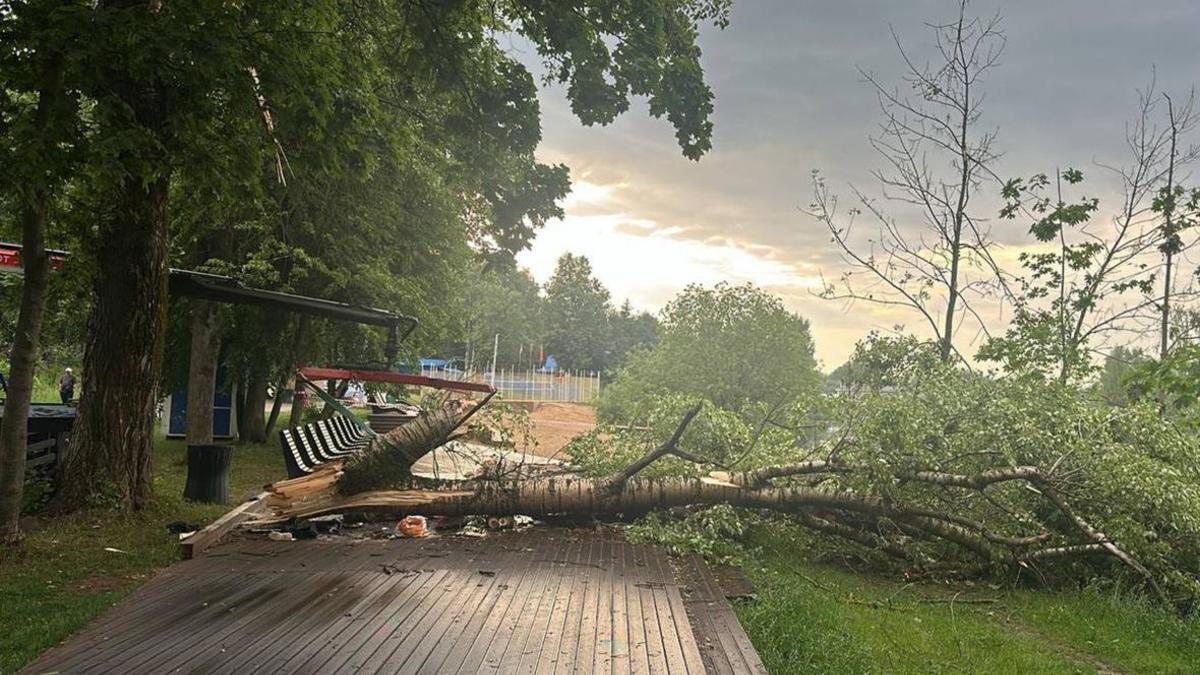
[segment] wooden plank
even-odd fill
[[[57,444],[57,438],[52,437],[32,443],[27,443],[26,448],[26,452],[27,456],[36,454],[40,452],[56,448]]]
[[[536,673],[543,675],[565,671],[569,672],[574,665],[581,614],[579,610],[587,584],[588,570],[585,563],[586,551],[593,537],[581,536],[571,540],[564,555],[564,572],[571,576],[571,582],[564,595],[560,594],[552,614],[552,622],[543,651],[544,656],[536,665]]]
[[[669,617],[664,622],[670,621],[674,626],[674,636],[678,643],[678,658],[682,659],[682,664],[668,663],[673,672],[684,672],[701,675],[707,671],[680,591],[680,587],[676,580],[675,571],[671,561],[666,555],[655,555],[655,559],[661,578],[667,579],[673,582],[667,587],[665,595]]]
[[[164,572],[65,644],[46,653],[30,672],[325,672],[473,673],[483,671],[554,673],[578,672],[754,673],[765,671],[710,569],[698,559],[675,565],[657,548],[627,543],[607,530],[563,532],[549,527],[524,532],[495,534],[481,541],[445,536],[421,540],[361,540],[274,542],[259,538],[234,540]],[[384,567],[423,572],[385,574]]]
[[[83,632],[57,647],[51,649],[36,662],[41,665],[37,671],[76,672],[89,664],[101,662],[108,654],[119,653],[127,644],[136,643],[140,628],[150,631],[153,626],[173,621],[191,610],[191,603],[204,594],[197,588],[212,581],[202,576],[180,578],[167,572],[136,590],[122,603],[106,612]],[[228,587],[231,591],[236,587],[231,583]]]
[[[214,600],[211,596],[203,595],[186,604],[184,613],[168,623],[144,622],[136,638],[127,642],[127,646],[104,660],[104,667],[114,672],[144,672],[145,668],[140,667],[166,650],[188,644],[195,637],[198,627],[205,626],[219,627],[235,617],[269,608],[269,601],[284,592],[283,586],[268,588],[246,577],[231,595]]]
[[[339,636],[336,644],[329,645],[324,649],[302,651],[299,656],[278,667],[275,673],[332,673],[348,666],[363,652],[361,658],[366,658],[374,648],[371,642],[375,634],[397,616],[403,617],[406,612],[417,600],[427,584],[437,584],[438,572],[411,572],[407,574],[396,574],[386,575],[386,590],[370,604],[361,616],[361,621],[352,622]]]
[[[192,620],[183,625],[181,630],[170,635],[155,635],[148,638],[150,642],[169,637],[169,644],[155,650],[142,660],[125,666],[129,672],[175,672],[185,669],[189,671],[220,672],[219,665],[243,650],[244,644],[260,637],[265,622],[273,625],[293,619],[297,612],[308,609],[317,603],[317,597],[327,592],[338,583],[337,574],[328,572],[318,575],[313,583],[297,575],[254,574],[247,577],[247,583],[258,588],[263,595],[231,609],[220,621]]]
[[[561,637],[561,630],[571,587],[577,570],[571,568],[567,561],[573,541],[566,537],[561,544],[555,547],[549,561],[545,563],[549,566],[553,583],[546,586],[547,590],[529,627],[528,635],[523,648],[520,652],[518,664],[514,672],[527,673],[534,673],[543,661],[549,662],[558,656],[557,640]]]
[[[687,584],[684,602],[686,613],[693,632],[693,636],[699,646],[705,665],[706,672],[716,675],[728,675],[735,672],[729,656],[724,649],[709,605],[716,600],[709,596],[707,587],[703,582],[697,567],[705,564],[699,556],[692,555],[686,557],[679,565],[680,575],[686,579]]]
[[[393,624],[407,618],[421,601],[441,582],[449,571],[443,569],[430,572],[420,572],[398,597],[399,602],[390,604],[370,621],[365,623],[336,650],[329,650],[323,655],[319,653],[295,669],[295,673],[321,673],[334,672],[344,667],[356,670],[361,669],[363,662],[369,658],[390,631]]]
[[[514,551],[502,551],[495,555],[496,565],[488,565],[487,569],[496,569],[495,581],[484,602],[480,603],[454,639],[439,641],[437,647],[425,660],[427,670],[435,672],[453,672],[463,666],[472,647],[479,639],[490,616],[503,615],[515,594],[512,589],[528,569],[536,548],[519,545],[528,542],[528,538],[518,534],[516,540],[519,547]]]
[[[216,544],[239,524],[263,512],[266,504],[265,500],[269,493],[263,491],[255,499],[244,502],[228,512],[206,527],[180,542],[181,553],[184,559],[190,559],[198,555],[206,549]]]
[[[355,648],[352,643],[361,644],[365,642],[365,637],[361,637],[366,628],[391,615],[396,603],[418,586],[428,580],[429,573],[414,572],[407,574],[378,574],[382,581],[376,592],[365,598],[363,606],[359,609],[350,611],[345,619],[329,626],[304,644],[292,649],[283,651],[273,658],[274,664],[267,660],[260,666],[251,666],[252,671],[270,670],[287,673],[300,671],[304,668],[319,669],[325,662],[344,650],[347,656],[351,656]]]
[[[657,592],[665,587],[666,580],[653,573],[647,558],[653,554],[650,548],[629,546],[635,571],[631,577],[641,615],[648,672],[657,673],[669,673],[665,652],[665,643],[657,605]]]
[[[55,454],[51,453],[35,457],[27,458],[25,466],[27,470],[45,465],[52,464],[56,461],[57,457]]]
[[[367,659],[356,659],[352,663],[352,670],[370,672],[393,672],[407,661],[408,653],[402,649],[411,647],[412,639],[419,639],[427,633],[428,622],[443,612],[451,611],[456,598],[457,587],[462,585],[468,574],[465,570],[448,570],[445,578],[429,590],[407,616],[384,634],[381,640],[372,641],[375,648]]]
[[[599,582],[601,589],[598,593],[597,620],[597,648],[595,656],[594,672],[612,672],[614,657],[614,636],[616,623],[614,602],[613,581],[615,576],[613,554],[615,543],[610,539],[603,539],[597,557],[598,563],[603,567]]]
[[[529,543],[534,550],[530,562],[520,576],[511,601],[504,612],[493,621],[489,620],[481,639],[472,647],[458,672],[463,673],[474,673],[485,669],[496,670],[507,646],[514,638],[515,629],[520,617],[533,597],[537,584],[542,583],[543,567],[536,562],[548,552],[548,540],[544,537]]]
[[[551,560],[557,550],[558,541],[548,540],[545,545],[539,548],[539,553],[532,566],[525,600],[520,611],[515,614],[502,631],[498,640],[494,641],[485,665],[502,673],[511,673],[518,667],[524,650],[530,642],[534,626],[546,614],[548,603],[552,604],[558,581]]]
[[[497,575],[485,575],[476,570],[464,570],[463,584],[466,591],[452,590],[449,596],[449,605],[444,611],[431,613],[421,624],[421,628],[409,631],[393,651],[393,655],[402,655],[403,661],[398,658],[387,664],[389,671],[407,674],[421,672],[428,658],[443,642],[452,645],[469,620],[492,592]],[[476,584],[472,587],[470,583],[473,577]]]
[[[354,604],[332,620],[322,617],[309,623],[297,637],[297,641],[277,640],[272,644],[256,649],[239,663],[239,672],[250,673],[272,670],[276,672],[289,672],[288,664],[304,662],[317,652],[327,649],[336,649],[338,637],[351,626],[376,613],[391,600],[384,598],[388,591],[396,588],[395,580],[389,575],[381,573],[364,573],[368,579],[362,586],[362,593]]]
[[[716,618],[718,628],[723,636],[728,637],[727,648],[740,660],[745,669],[741,672],[758,673],[763,673],[767,672],[751,642],[739,622],[732,608],[724,598],[724,592],[713,575],[710,566],[705,565],[700,568],[709,584],[720,597],[710,605]]]
[[[582,598],[575,611],[580,615],[573,643],[564,635],[564,646],[575,651],[574,658],[570,662],[571,668],[567,668],[565,663],[560,663],[554,672],[559,673],[593,673],[597,648],[598,614],[598,597],[603,586],[601,575],[605,569],[598,562],[602,540],[596,536],[589,536],[581,563],[585,565],[584,590]]]
[[[732,673],[766,673],[765,668],[725,598],[716,580],[707,564],[698,558],[694,560],[693,569],[697,576],[700,593],[704,600],[701,606],[709,615],[713,632],[722,652],[728,660]]]
[[[685,655],[684,642],[694,643],[690,625],[687,621],[685,612],[676,617],[677,608],[671,602],[671,595],[678,595],[678,588],[675,582],[673,572],[658,550],[650,548],[643,548],[648,568],[659,582],[654,585],[652,592],[659,634],[661,639],[666,672],[675,673],[689,673],[689,660]]]
[[[368,573],[325,572],[321,575],[330,575],[330,582],[301,595],[292,595],[290,603],[277,602],[271,613],[259,615],[232,627],[214,640],[209,638],[207,651],[211,657],[188,669],[203,672],[247,672],[250,662],[262,663],[258,659],[262,653],[280,645],[293,648],[306,641],[323,626],[343,616],[369,592],[375,575]],[[164,670],[179,670],[190,664],[189,660],[164,664]],[[306,579],[298,578],[291,582],[302,587],[310,585]]]

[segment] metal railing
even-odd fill
[[[510,400],[523,400],[577,402],[591,403],[599,396],[603,385],[599,371],[557,370],[553,372],[543,372],[533,369],[499,368],[494,371],[472,372],[451,368],[423,367],[419,370],[421,375],[453,380],[478,382],[494,386],[501,397]]]

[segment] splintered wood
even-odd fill
[[[327,514],[377,510],[416,511],[435,502],[469,498],[475,494],[474,490],[455,490],[454,484],[480,478],[532,478],[540,476],[570,476],[564,465],[558,460],[501,449],[456,442],[422,456],[412,467],[413,475],[422,479],[447,482],[448,486],[438,489],[407,489],[370,491],[348,495],[339,495],[335,485],[344,468],[340,459],[323,464],[312,473],[298,478],[283,480],[266,486],[265,507],[261,515],[243,524],[248,527],[261,527],[281,523],[293,518],[313,517]]]

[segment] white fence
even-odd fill
[[[492,384],[503,398],[510,400],[530,400],[592,403],[602,390],[601,373],[590,371],[558,370],[552,373],[539,372],[532,369],[498,369],[494,372],[465,372],[460,370],[422,367],[421,375],[461,381],[469,381]]]

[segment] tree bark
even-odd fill
[[[220,313],[212,303],[205,301],[196,301],[191,308],[190,329],[191,336],[187,392],[187,415],[186,444],[191,445],[209,445],[213,443],[213,406],[221,341]]]
[[[166,85],[152,74],[134,76],[130,61],[152,68],[137,57],[144,45],[140,37],[148,28],[135,22],[154,21],[162,3],[145,4],[136,0],[107,0],[97,4],[98,25],[108,32],[95,37],[107,43],[107,60],[98,64],[92,97],[109,110],[96,133],[108,139],[122,138],[112,171],[105,171],[96,240],[93,300],[84,355],[84,375],[81,401],[66,461],[60,468],[55,507],[59,510],[73,510],[97,502],[139,509],[152,499],[153,426],[156,416],[165,340],[169,240],[168,203],[171,168],[169,149],[171,142]]]
[[[122,188],[116,213],[101,224],[93,303],[84,358],[84,375],[81,402],[66,462],[62,465],[56,502],[59,509],[72,510],[100,500],[140,509],[152,496],[152,443],[164,346],[168,242],[167,209],[168,177],[162,176],[145,184],[138,180],[128,180]]]
[[[411,421],[381,436],[376,437],[369,448],[346,460],[344,474],[338,482],[338,489],[344,494],[350,494],[382,486],[395,486],[412,478],[411,468],[414,463],[429,451],[442,445],[450,439],[451,435],[464,419],[463,411],[457,402],[448,402],[439,409],[426,411]]]
[[[243,440],[254,443],[265,443],[267,434],[266,427],[265,410],[268,382],[265,374],[253,371],[245,378],[246,384],[245,401],[243,415],[239,419],[238,427],[240,436]]]
[[[304,408],[306,407],[307,393],[301,387],[296,387],[293,391],[293,396],[288,426],[293,428],[298,426],[302,423]]]
[[[22,260],[24,275],[15,339],[10,355],[10,373],[3,417],[0,421],[0,544],[15,541],[19,536],[18,522],[23,503],[28,422],[33,382],[51,268],[45,249],[47,196],[43,191],[33,204],[27,206],[22,215]]]
[[[1174,185],[1174,174],[1176,166],[1179,125],[1176,119],[1172,99],[1166,95],[1170,127],[1170,147],[1168,161],[1166,189],[1167,200],[1164,209],[1163,242],[1160,247],[1164,254],[1164,267],[1163,296],[1161,304],[1159,358],[1164,361],[1170,353],[1170,304],[1172,292],[1172,276],[1174,257],[1178,244],[1178,238],[1172,218],[1175,206]]]
[[[264,443],[266,438],[270,436],[276,424],[282,408],[283,396],[283,392],[286,390],[284,385],[276,385],[275,389],[276,393],[272,403],[271,411],[265,425],[264,432]]]
[[[302,419],[304,404],[307,397],[305,392],[298,386],[293,373],[289,375],[293,393],[288,426],[293,428],[299,425]],[[291,366],[294,369],[300,366],[301,360],[301,354],[307,337],[310,321],[308,315],[302,315],[298,320],[293,345]]]
[[[19,536],[18,521],[23,504],[28,420],[35,371],[51,270],[51,264],[45,249],[47,236],[50,186],[39,180],[21,209],[22,252],[21,256],[24,274],[16,332],[10,354],[10,369],[3,417],[0,421],[0,544],[15,541]],[[34,123],[35,143],[47,144],[51,118],[62,101],[61,55],[51,50],[46,59]]]
[[[133,179],[124,185],[116,215],[105,220],[100,229],[93,303],[84,358],[84,374],[81,401],[67,460],[61,467],[57,505],[68,511],[102,500],[140,509],[152,497],[152,445],[164,344],[167,285],[167,218],[168,179],[164,176],[145,184]]]

